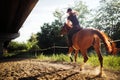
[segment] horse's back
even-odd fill
[[[92,37],[93,36],[93,32],[91,31],[95,30],[90,28],[87,28],[80,30],[76,35],[83,37],[85,37],[88,36],[86,37],[91,36]]]
[[[75,34],[74,33],[73,40],[73,45],[80,48],[87,48],[91,46],[93,42],[94,38],[94,34],[92,33],[93,29],[85,28],[87,29],[83,29],[79,31]]]

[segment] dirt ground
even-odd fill
[[[99,72],[99,67],[93,67],[88,64],[85,65],[83,70],[81,71],[80,72],[79,67],[80,65],[78,64],[66,62],[63,62],[43,61],[36,59],[10,59],[8,60],[4,60],[0,61],[0,80],[120,80],[120,73],[119,71],[117,72],[104,69],[103,68],[104,74],[104,76],[102,77],[96,77],[96,76]]]

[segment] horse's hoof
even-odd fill
[[[82,71],[82,68],[80,68],[80,71]]]
[[[85,68],[84,67],[82,64],[80,67],[80,71],[81,71]]]
[[[106,74],[104,72],[101,74],[99,74],[99,77],[103,77],[106,78]]]
[[[106,78],[106,77],[105,73],[100,73],[95,77],[102,77]]]
[[[70,61],[73,62],[73,60]]]
[[[84,70],[83,69],[83,67],[80,67],[80,71]]]
[[[103,75],[100,74],[96,75],[96,77],[103,77],[101,76]]]

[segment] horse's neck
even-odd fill
[[[83,29],[81,26],[79,29],[79,31]]]

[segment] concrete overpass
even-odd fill
[[[0,53],[3,53],[3,48],[6,48],[8,44],[11,40],[16,38],[20,36],[19,31],[19,30],[30,13],[35,6],[38,1],[39,0],[0,0],[0,11],[1,9],[0,14]]]

